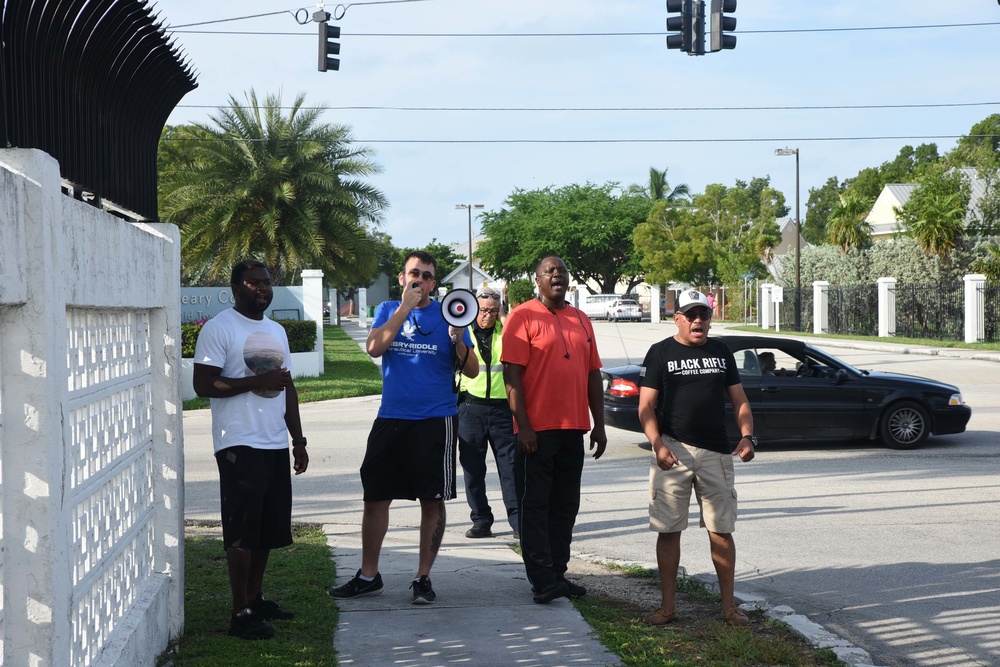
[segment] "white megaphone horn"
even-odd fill
[[[451,290],[441,301],[442,316],[445,322],[451,326],[463,328],[471,324],[477,318],[479,310],[478,301],[474,293],[466,289],[459,288]]]

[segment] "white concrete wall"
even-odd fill
[[[156,657],[183,628],[183,461],[179,385],[179,234],[174,226],[157,223],[131,224],[61,194],[58,163],[38,150],[0,150],[0,381],[0,508],[3,524],[0,576],[3,588],[2,619],[3,664],[43,666],[112,665],[153,666]]]

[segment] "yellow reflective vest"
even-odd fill
[[[473,351],[479,363],[479,373],[477,377],[472,379],[461,375],[461,391],[465,392],[479,398],[493,398],[506,399],[506,391],[503,376],[503,367],[500,361],[502,347],[501,343],[502,325],[498,320],[494,327],[491,343],[491,364],[486,366],[479,349],[478,338],[473,325],[468,326],[473,342]]]

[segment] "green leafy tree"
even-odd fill
[[[633,235],[636,225],[648,218],[649,198],[622,190],[617,183],[610,182],[603,185],[577,184],[533,190],[515,190],[506,200],[501,211],[490,211],[481,216],[481,226],[486,239],[475,252],[486,270],[509,281],[532,274],[538,261],[547,255],[558,255],[565,261],[572,277],[591,292],[613,292],[621,281],[629,291],[642,281],[642,270],[633,250]]]
[[[826,242],[828,235],[828,226],[830,213],[839,203],[843,187],[836,176],[831,176],[821,188],[810,188],[806,206],[806,213],[802,228],[803,239],[812,244],[818,244]]]
[[[928,173],[903,206],[896,209],[896,213],[905,225],[909,234],[916,238],[924,253],[939,256],[943,261],[948,262],[948,255],[965,233],[965,219],[970,195],[968,183],[958,170],[944,171],[944,165],[939,165],[936,169]]]
[[[987,279],[994,282],[1000,281],[1000,245],[994,244],[990,244],[985,247],[987,256],[981,259],[976,260],[973,264],[974,269],[986,276]]]
[[[509,283],[507,291],[508,300],[511,308],[519,304],[524,303],[534,298],[535,292],[535,284],[532,279],[524,278],[520,278]]]
[[[709,185],[703,193],[695,196],[690,209],[676,209],[663,200],[654,206],[647,220],[636,229],[635,247],[650,282],[687,282],[698,284],[734,282],[741,273],[765,274],[764,262],[769,260],[781,238],[775,219],[787,213],[783,195],[770,187],[769,178],[754,178],[750,182],[738,181],[732,189],[718,183]]]
[[[947,161],[951,166],[960,167],[970,166],[979,167],[1000,167],[1000,114],[993,114],[973,125],[968,134],[960,138],[955,147],[947,156]]]
[[[831,243],[839,247],[842,253],[846,255],[852,250],[860,250],[870,245],[872,228],[866,219],[871,210],[874,200],[866,197],[855,191],[850,190],[842,194],[839,201],[830,212],[828,223],[828,238]]]
[[[636,253],[640,258],[648,283],[685,282],[700,285],[710,283],[716,267],[718,247],[713,243],[713,231],[711,222],[703,217],[699,218],[692,209],[677,209],[669,206],[666,201],[661,200],[655,204],[647,220],[636,228],[634,239]]]
[[[281,96],[269,95],[262,103],[251,90],[244,105],[231,96],[228,105],[211,117],[211,123],[171,128],[163,143],[167,144],[161,163],[161,209],[165,219],[180,226],[182,261],[191,271],[213,281],[226,282],[232,265],[244,258],[256,258],[267,265],[277,285],[293,280],[302,268],[324,269],[327,284],[338,285],[367,274],[379,263],[368,233],[368,225],[379,224],[388,202],[381,192],[361,179],[382,171],[367,149],[353,146],[348,127],[319,123],[322,108],[304,108],[304,96],[298,95],[286,116],[283,112]],[[174,142],[186,144],[181,148],[169,145]]]
[[[356,295],[359,288],[371,286],[382,274],[389,276],[390,293],[395,283],[394,279],[402,264],[400,250],[392,245],[391,237],[384,232],[369,230],[368,234],[370,250],[376,258],[376,262],[364,267],[359,267],[356,272],[335,286],[344,301],[354,301]]]
[[[908,145],[902,147],[893,161],[883,162],[880,166],[862,169],[855,177],[844,182],[845,188],[856,193],[865,199],[875,201],[885,185],[892,183],[911,183],[919,181],[932,167],[941,163],[936,144],[921,144],[915,149]]]

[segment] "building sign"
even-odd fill
[[[180,299],[181,303],[181,322],[190,322],[208,319],[233,306],[232,288],[228,287],[182,287]],[[274,286],[273,291],[273,299],[270,307],[265,313],[270,319],[285,319],[300,320],[304,318],[303,290],[302,286]]]

